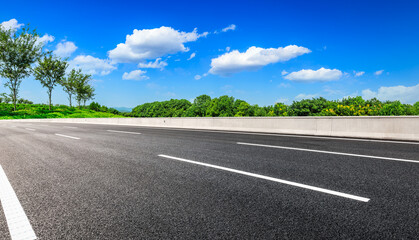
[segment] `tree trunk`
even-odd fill
[[[16,104],[17,106],[17,92],[16,88],[13,88],[13,97],[14,111],[18,110],[17,109]]]
[[[48,91],[49,99],[49,109],[51,112],[52,99],[51,101],[52,90],[50,90]]]
[[[69,95],[69,99],[70,107],[72,107],[72,97],[70,93]]]

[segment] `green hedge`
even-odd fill
[[[85,108],[70,107],[63,105],[58,106],[54,106],[50,112],[48,105],[38,104],[17,104],[17,111],[13,111],[13,105],[6,103],[0,103],[0,119],[23,119],[46,118],[106,118],[123,117],[123,116],[115,114],[108,112],[99,112]]]

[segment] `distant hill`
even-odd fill
[[[111,107],[121,112],[131,112],[132,110],[132,108],[124,107]]]

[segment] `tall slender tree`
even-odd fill
[[[52,107],[52,91],[56,85],[60,83],[65,75],[65,72],[68,66],[67,62],[55,57],[51,53],[47,53],[43,58],[38,60],[38,66],[34,68],[35,79],[41,82],[42,86],[47,88],[47,90],[49,101],[49,111]]]
[[[81,69],[77,70],[76,69],[72,69],[68,75],[68,76],[63,78],[63,80],[59,83],[62,85],[63,89],[68,95],[69,103],[70,107],[72,107],[72,96],[75,95],[76,95],[76,86],[77,80],[79,77],[81,73]]]
[[[75,87],[76,99],[79,107],[81,107],[82,102],[85,103],[88,99],[92,99],[94,95],[94,88],[89,85],[89,81],[91,80],[91,75],[81,73],[81,71],[80,71],[76,74],[75,83]]]
[[[0,24],[0,75],[8,80],[3,84],[10,89],[11,93],[12,101],[14,105],[14,109],[16,112],[16,104],[17,104],[19,88],[23,79],[29,76],[32,72],[31,65],[37,61],[42,55],[42,43],[38,42],[39,37],[35,30],[31,31],[26,26],[19,31],[3,28]]]
[[[85,108],[86,104],[86,101],[94,99],[95,94],[94,93],[95,89],[89,84],[88,84],[84,86],[86,87],[85,88],[83,96],[83,105]]]

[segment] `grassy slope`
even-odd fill
[[[86,109],[81,109],[73,107],[72,108],[63,105],[59,106],[54,106],[50,112],[48,105],[32,104],[18,104],[17,111],[12,111],[14,105],[10,104],[0,104],[0,119],[23,119],[46,118],[109,118],[124,117],[110,113],[104,112],[97,112],[92,110]]]

